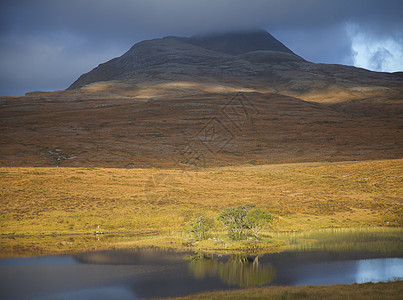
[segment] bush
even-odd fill
[[[252,232],[255,237],[255,238],[259,238],[258,235],[265,225],[270,224],[273,222],[273,216],[268,213],[262,209],[260,208],[255,208],[257,209],[250,210],[246,216],[246,220],[248,227]]]
[[[189,223],[190,228],[190,232],[193,233],[194,236],[196,240],[202,240],[206,238],[207,233],[214,225],[214,219],[206,216],[205,215],[200,213],[194,216]]]
[[[227,229],[230,237],[235,240],[242,240],[245,230],[250,230],[255,237],[258,238],[258,234],[265,226],[273,221],[273,217],[267,212],[260,208],[254,208],[256,204],[246,204],[235,207],[229,207],[223,210],[218,218],[223,224]]]
[[[248,223],[246,218],[249,212],[255,205],[253,204],[246,204],[235,207],[229,207],[225,209],[221,213],[218,218],[223,224],[227,229],[230,237],[235,240],[239,240],[243,238],[244,230],[248,228]]]

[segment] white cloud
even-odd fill
[[[354,24],[347,24],[347,31],[352,43],[353,61],[354,66],[376,71],[391,72],[403,71],[403,37],[398,35],[391,35],[379,37],[369,34],[362,30],[362,28]]]

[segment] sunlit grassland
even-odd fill
[[[216,217],[225,207],[252,202],[274,215],[276,219],[269,231],[296,231],[327,228],[367,227],[372,226],[400,227],[402,223],[403,191],[403,159],[395,160],[354,162],[290,164],[254,166],[241,166],[201,169],[196,171],[149,169],[64,168],[0,168],[0,231],[3,236],[2,244],[11,237],[21,235],[93,234],[97,230],[107,233],[138,233],[155,232],[163,234],[187,230],[189,221],[195,213],[200,212]],[[187,237],[182,236],[177,239],[186,242]],[[217,230],[223,229],[217,223]]]

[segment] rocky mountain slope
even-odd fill
[[[67,90],[50,93],[37,92],[29,93],[24,97],[0,97],[0,166],[44,166],[48,165],[79,166],[194,168],[219,165],[276,163],[283,162],[328,161],[400,158],[403,152],[402,118],[403,82],[402,73],[379,73],[347,66],[311,63],[298,56],[269,34],[259,30],[191,37],[187,38],[169,37],[136,43],[128,52],[101,65],[77,79]]]

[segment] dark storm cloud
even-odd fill
[[[403,1],[397,0],[271,0],[170,0],[76,0],[62,1],[46,0],[28,1],[2,0],[0,4],[0,94],[25,91],[33,89],[51,89],[65,88],[82,73],[87,71],[104,61],[122,54],[135,42],[145,39],[169,35],[190,35],[200,33],[248,28],[263,28],[271,32],[299,55],[316,62],[354,63],[354,52],[352,48],[352,36],[346,33],[346,24],[355,24],[361,33],[374,40],[390,37],[398,43],[403,42],[403,22],[401,16],[403,9]]]
[[[124,37],[155,35],[174,33],[190,34],[207,31],[222,30],[250,27],[267,27],[274,30],[278,28],[309,29],[332,26],[347,21],[355,22],[370,27],[372,31],[380,34],[389,33],[395,30],[397,25],[402,29],[401,11],[403,10],[403,3],[399,0],[387,0],[383,1],[375,0],[276,0],[200,0],[196,1],[188,0],[81,0],[57,1],[51,0],[21,1],[2,1],[2,11],[1,26],[2,30],[18,32],[24,34],[49,32],[63,30],[97,38],[105,37],[118,39]]]

